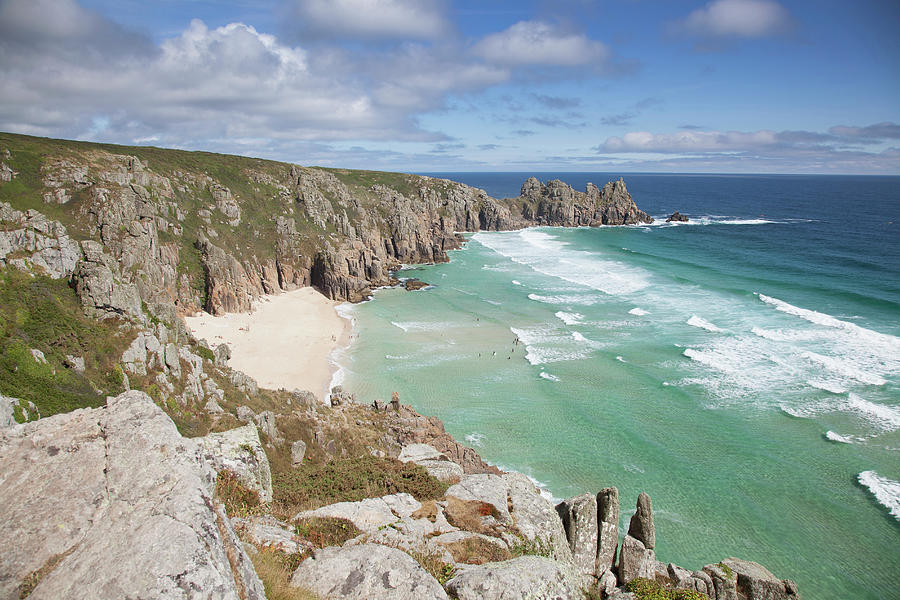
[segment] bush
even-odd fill
[[[643,578],[637,578],[632,580],[625,585],[625,590],[634,593],[636,600],[709,600],[707,595],[693,590],[681,589],[668,589],[664,588],[658,582]]]
[[[299,520],[295,525],[295,530],[297,534],[311,543],[318,548],[324,548],[330,546],[341,546],[345,542],[359,535],[361,531],[350,521],[346,519],[330,517],[312,517]]]

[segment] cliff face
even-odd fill
[[[75,245],[65,235],[82,242],[82,251],[72,250],[59,276],[70,277],[77,263],[78,290],[88,290],[86,304],[96,301],[96,290],[118,285],[134,289],[139,302],[132,297],[123,308],[100,303],[97,310],[133,315],[135,304],[176,306],[181,313],[204,309],[214,314],[248,310],[253,300],[262,294],[314,285],[330,298],[354,301],[364,299],[374,287],[390,283],[389,272],[401,264],[447,261],[447,251],[461,246],[460,231],[503,230],[534,225],[618,225],[652,221],[635,205],[622,180],[579,192],[558,180],[545,185],[533,178],[526,180],[519,198],[500,200],[489,197],[485,191],[447,180],[403,174],[309,168],[263,160],[147,148],[114,147],[1,134],[2,168],[10,180],[0,186],[0,200],[10,204],[1,217],[29,234],[34,218],[58,219],[63,236],[45,232],[42,250],[49,244],[69,248]],[[46,262],[34,253],[34,233],[27,242],[6,244],[1,261],[21,250],[38,266]],[[98,243],[85,250],[86,240]]]

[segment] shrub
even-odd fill
[[[447,489],[447,485],[434,478],[421,466],[392,459],[369,456],[338,458],[320,465],[303,464],[292,470],[273,474],[273,491],[276,502],[298,510],[316,507],[342,501],[358,501],[366,498],[406,492],[421,500],[440,498]]]
[[[315,547],[320,548],[343,545],[343,543],[359,535],[361,531],[350,521],[346,519],[330,517],[312,517],[299,520],[295,523],[295,530],[297,534],[312,543]]]
[[[634,593],[636,600],[708,600],[708,596],[700,592],[684,589],[666,589],[659,583],[655,581],[643,578],[636,578],[625,584],[625,590]]]
[[[217,475],[215,494],[223,503],[229,516],[241,516],[249,514],[261,504],[258,492],[250,489],[241,483],[237,475],[228,470],[222,470]]]

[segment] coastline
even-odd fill
[[[264,296],[253,302],[252,311],[214,316],[206,312],[184,318],[191,333],[197,339],[205,338],[212,348],[224,343],[231,351],[229,366],[254,378],[262,388],[310,390],[325,404],[333,381],[340,371],[334,356],[349,345],[352,326],[350,319],[342,316],[336,308],[340,303],[328,299],[311,286],[277,294]]]

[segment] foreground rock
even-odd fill
[[[799,597],[796,584],[790,580],[780,580],[759,563],[732,558],[728,558],[720,563],[729,568],[736,576],[736,586],[738,594],[747,600],[794,600]]]
[[[516,600],[524,598],[538,600],[575,599],[583,597],[578,575],[571,567],[547,558],[536,556],[524,556],[510,560],[461,568],[455,576],[447,582],[446,589],[452,596],[461,600]]]
[[[403,551],[377,544],[363,544],[343,548],[333,547],[325,548],[301,563],[292,576],[291,585],[308,589],[327,598],[402,600],[414,599],[421,600],[446,600],[447,595],[441,585],[411,557]]]
[[[0,598],[14,598],[29,590],[31,599],[209,598],[263,600],[263,587],[223,511],[212,501],[215,473],[202,457],[197,443],[180,436],[171,420],[142,392],[127,392],[108,401],[106,408],[84,409],[0,430],[0,506],[4,506],[0,536]]]

